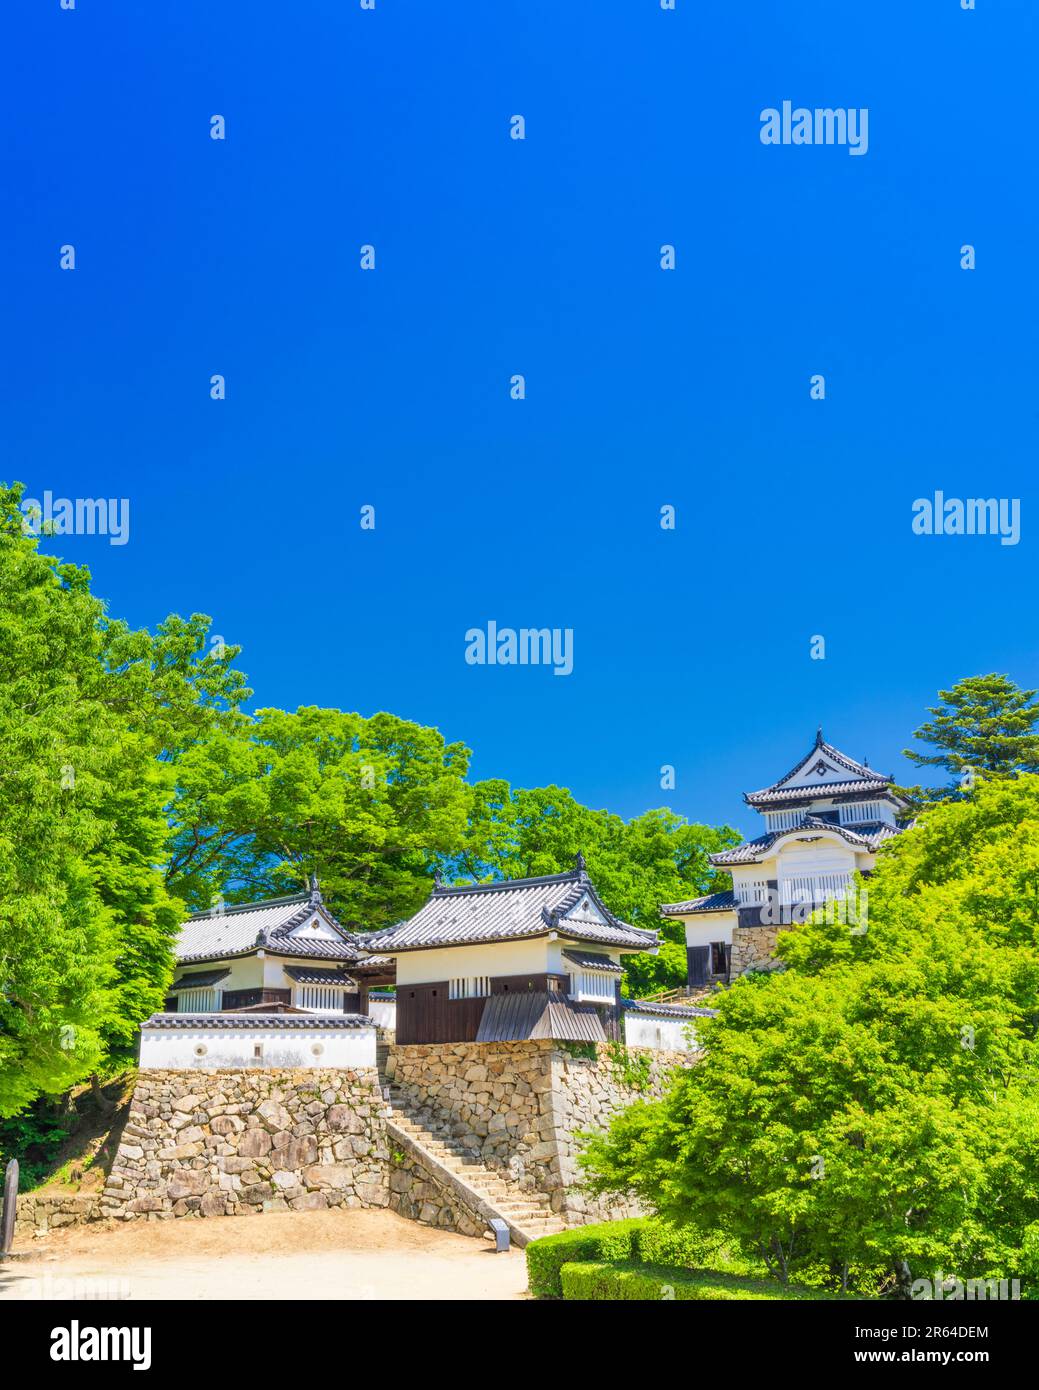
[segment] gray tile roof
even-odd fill
[[[213,1030],[229,1030],[305,1029],[309,1030],[374,1028],[374,1022],[368,1016],[343,1014],[317,1015],[307,1013],[277,1014],[244,1013],[155,1013],[140,1026],[144,1029]]]
[[[426,904],[408,921],[358,938],[366,949],[389,954],[432,947],[504,941],[544,935],[555,930],[561,937],[613,946],[630,951],[653,951],[658,943],[658,933],[634,928],[614,917],[600,900],[583,867],[562,874],[461,887],[437,887]]]
[[[589,969],[594,969],[619,975],[623,974],[623,966],[613,961],[607,956],[592,952],[571,949],[567,949],[562,952],[563,957],[577,965]]]
[[[769,788],[756,792],[745,794],[744,801],[755,807],[779,805],[802,801],[806,803],[823,798],[848,796],[852,794],[875,798],[888,792],[889,780],[875,776],[866,781],[862,779],[818,784],[808,787],[803,786],[788,788]]]
[[[681,902],[660,905],[661,916],[682,916],[696,913],[729,910],[736,910],[739,904],[735,893],[731,890],[725,890]]]
[[[171,985],[170,992],[195,988],[208,987],[231,975],[230,968],[192,973],[182,976]]]
[[[871,852],[887,839],[902,833],[902,828],[879,822],[865,823],[864,832],[853,831],[846,826],[834,825],[815,816],[804,815],[797,826],[779,831],[773,831],[736,847],[711,855],[711,863],[718,866],[735,865],[758,862],[767,855],[776,842],[785,836],[795,835],[805,830],[819,830],[830,831],[837,834],[855,848]]]
[[[287,897],[226,908],[220,913],[197,913],[182,923],[175,951],[179,963],[223,959],[251,954],[262,948],[274,955],[332,960],[356,961],[361,955],[352,935],[342,928],[323,904],[307,892]],[[289,939],[291,931],[316,913],[337,933],[337,941]]]
[[[285,966],[285,974],[297,982],[303,984],[319,984],[355,986],[355,981],[342,969],[324,969],[306,966]]]
[[[744,799],[748,804],[757,807],[809,800],[821,797],[844,796],[867,796],[888,795],[893,801],[901,800],[889,790],[892,779],[849,757],[832,745],[824,741],[821,727],[817,732],[813,747],[790,771],[769,786],[755,792],[745,793]],[[798,787],[789,787],[785,784],[802,772],[812,759],[823,760],[853,775],[849,779]]]
[[[622,1006],[625,1011],[649,1015],[678,1018],[715,1017],[717,1010],[690,1005],[656,1003],[650,1001],[622,999]]]

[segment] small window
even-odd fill
[[[263,1046],[260,1042],[254,1045],[253,1052],[254,1059],[261,1060],[263,1056]]]

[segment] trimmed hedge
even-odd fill
[[[707,1270],[688,1270],[659,1265],[646,1265],[629,1261],[612,1263],[592,1262],[567,1262],[562,1265],[559,1274],[563,1298],[570,1300],[597,1301],[649,1301],[748,1300],[811,1301],[840,1299],[840,1295],[782,1285],[776,1281],[729,1275]]]
[[[635,1252],[633,1248],[636,1232],[648,1225],[646,1217],[583,1226],[538,1239],[529,1243],[526,1248],[529,1288],[532,1295],[538,1298],[563,1298],[563,1292],[560,1280],[560,1270],[565,1263],[611,1260],[630,1260]]]
[[[537,1298],[563,1298],[559,1272],[564,1264],[609,1261],[631,1261],[647,1265],[686,1269],[714,1267],[721,1262],[733,1274],[750,1274],[753,1267],[745,1261],[731,1259],[721,1247],[719,1240],[710,1240],[697,1233],[668,1226],[657,1219],[644,1217],[582,1226],[532,1241],[526,1248],[530,1292]]]

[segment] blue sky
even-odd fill
[[[90,567],[113,612],[148,626],[170,611],[206,611],[225,640],[238,642],[260,705],[390,709],[470,744],[474,775],[568,785],[581,800],[628,815],[665,802],[691,817],[756,828],[739,795],[788,770],[818,725],[845,751],[908,779],[900,751],[939,687],[989,669],[1038,685],[1032,528],[1039,375],[1033,96],[1038,14],[1028,0],[834,6],[831,0],[736,5],[695,0],[531,0],[527,3],[332,0],[239,4],[10,0],[4,38],[2,475],[56,495],[130,498],[130,543],[74,536],[51,545]],[[934,493],[1021,498],[1021,541],[912,535],[911,502]],[[464,633],[487,623],[574,629],[574,672],[466,665]],[[759,112],[788,99],[810,107],[869,107],[869,150],[761,145]],[[826,374],[827,400],[809,400],[811,374]],[[57,268],[61,245],[76,245],[76,271]],[[659,269],[661,244],[676,245],[677,270]],[[977,270],[960,270],[961,244],[977,246]],[[209,399],[211,374],[226,375],[227,400]],[[358,268],[364,243],[376,245],[376,271]],[[527,400],[510,400],[512,374],[526,376]],[[525,116],[527,139],[509,139],[509,117]],[[660,791],[661,765],[676,767],[676,790]],[[209,139],[212,114],[226,118],[226,141]],[[678,509],[673,533],[658,525],[663,504]],[[359,528],[363,504],[376,506],[376,530]],[[813,634],[826,637],[826,660],[809,659]]]

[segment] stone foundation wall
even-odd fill
[[[490,1167],[502,1171],[523,1189],[547,1192],[554,1210],[578,1220],[632,1214],[628,1207],[607,1207],[578,1191],[577,1132],[605,1127],[611,1115],[638,1099],[660,1096],[674,1067],[691,1065],[690,1054],[631,1049],[627,1055],[635,1062],[627,1075],[605,1046],[575,1045],[571,1051],[549,1040],[488,1044],[401,1045],[390,1048],[387,1070],[409,1109],[428,1112],[449,1125],[452,1135]]]
[[[389,1186],[389,1207],[404,1217],[424,1224],[470,1236],[482,1236],[488,1228],[488,1219],[476,1206],[469,1203],[445,1181],[440,1181],[405,1138],[396,1140],[390,1136]]]
[[[30,1193],[18,1197],[16,1208],[15,1231],[16,1239],[46,1234],[49,1230],[81,1224],[98,1218],[100,1199],[99,1194],[78,1195],[74,1194],[37,1196]]]
[[[778,925],[735,929],[733,933],[731,957],[731,978],[741,975],[750,970],[776,969],[775,949],[779,931],[783,929]]]
[[[389,1205],[384,1111],[376,1071],[298,1070],[292,1071],[205,1072],[151,1071],[140,1074],[119,1148],[97,1211],[98,1216],[126,1219],[245,1214],[264,1211]]]

